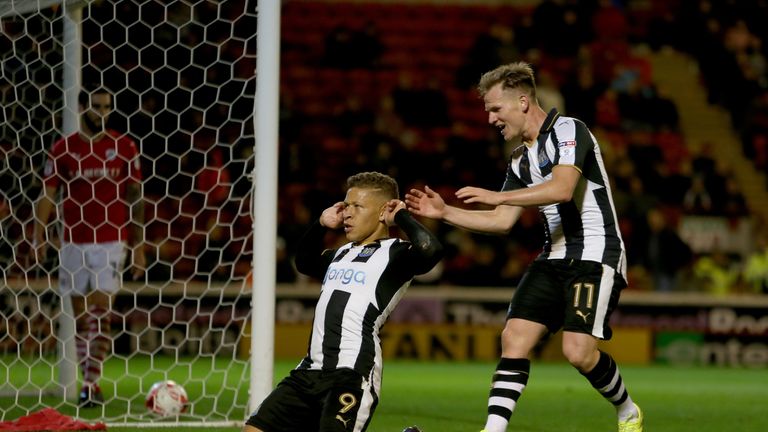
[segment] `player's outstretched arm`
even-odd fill
[[[405,195],[405,202],[409,211],[416,215],[438,220],[443,220],[448,206],[445,203],[440,194],[433,190],[429,186],[425,186],[424,190],[412,189]]]
[[[498,206],[492,210],[469,210],[447,205],[439,194],[427,186],[424,191],[413,189],[405,196],[408,209],[415,215],[436,219],[457,227],[471,231],[486,234],[505,234],[510,231],[522,212],[522,208],[515,206]]]
[[[503,196],[502,193],[488,190],[483,188],[466,186],[460,189],[455,193],[456,197],[466,203],[477,203],[491,205],[495,206],[504,204]]]
[[[476,187],[463,187],[456,192],[456,197],[468,204],[473,203],[480,203],[492,205],[511,205],[524,207],[546,205],[566,202],[572,199],[574,191],[581,176],[581,172],[573,165],[556,165],[552,171],[552,177],[549,181],[530,187],[507,191],[495,192]]]

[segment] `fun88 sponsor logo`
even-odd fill
[[[326,273],[323,283],[326,283],[330,281],[339,281],[342,285],[347,285],[353,282],[357,284],[365,284],[366,273],[364,271],[347,268],[330,268]]]

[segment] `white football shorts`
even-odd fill
[[[69,295],[73,293],[84,295],[94,290],[111,294],[117,292],[121,285],[122,271],[126,256],[126,246],[124,242],[115,241],[103,243],[85,244],[63,243],[60,252],[59,281],[60,295]]]

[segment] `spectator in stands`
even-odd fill
[[[276,274],[275,278],[277,283],[291,283],[296,281],[296,272],[292,264],[288,250],[288,246],[285,238],[279,235],[278,234],[276,241]]]
[[[39,263],[51,242],[49,220],[56,206],[57,192],[62,189],[62,205],[63,237],[61,241],[59,275],[59,295],[71,297],[77,328],[76,341],[78,358],[83,376],[83,385],[79,397],[80,405],[86,407],[104,403],[99,383],[103,364],[112,344],[110,329],[110,313],[112,297],[120,287],[123,267],[126,257],[126,246],[130,243],[134,279],[141,277],[145,271],[146,261],[143,246],[144,205],[141,196],[141,174],[138,150],[135,143],[127,136],[107,128],[107,122],[113,107],[113,95],[103,87],[89,87],[79,94],[80,131],[56,141],[51,150],[44,171],[44,188],[35,211],[36,220],[34,236],[36,257]]]
[[[768,169],[768,90],[754,98],[750,105],[748,118],[745,119],[745,125],[741,133],[742,135],[743,150],[746,157],[753,160],[756,168],[764,171]]]
[[[398,113],[396,109],[395,101],[392,95],[385,95],[380,99],[378,108],[375,113],[374,118],[374,133],[392,138],[399,138],[404,131],[405,127],[403,119]]]
[[[691,186],[686,192],[683,198],[683,209],[688,213],[702,215],[711,213],[713,209],[713,205],[712,198],[706,186],[705,177],[700,174],[694,176],[691,182]]]
[[[745,281],[749,284],[751,291],[754,293],[768,294],[768,229],[762,227],[756,229],[756,240],[755,249],[746,259],[743,277]]]
[[[679,208],[682,201],[691,184],[691,173],[690,162],[683,156],[678,163],[672,160],[668,159],[663,163],[659,164],[657,170],[659,174],[659,186],[656,191],[659,200],[665,204],[674,206]],[[663,138],[657,135],[657,141],[663,146]],[[669,148],[665,148],[665,152],[669,151]]]
[[[610,0],[599,0],[598,8],[594,12],[592,16],[592,21],[593,31],[597,38],[606,40],[619,39],[626,37],[629,27],[627,14],[621,3]]]
[[[277,271],[276,276],[278,282],[294,282],[297,278],[297,273],[292,261],[296,253],[302,235],[307,225],[311,223],[313,217],[306,205],[306,196],[309,186],[302,183],[292,183],[283,185],[278,206],[277,233],[278,237],[277,250]]]
[[[509,237],[510,241],[505,241],[503,246],[497,248],[497,253],[501,262],[500,280],[499,286],[517,286],[524,275],[527,265],[536,258],[541,251],[541,247],[545,240],[544,230],[540,214],[535,208],[526,208],[521,214],[511,231]]]
[[[735,290],[740,274],[740,270],[735,264],[731,257],[725,252],[719,249],[716,249],[708,255],[704,255],[698,258],[695,263],[693,269],[694,276],[699,279],[702,291],[717,295],[726,295]]]
[[[467,209],[446,204],[441,195],[430,188],[413,189],[405,196],[409,208],[418,215],[436,219],[469,231],[492,234],[508,234],[519,218],[524,207],[538,207],[548,227],[544,250],[530,266],[517,287],[509,308],[506,325],[502,335],[502,356],[492,380],[485,432],[505,432],[519,397],[527,385],[530,369],[530,360],[534,347],[546,335],[563,329],[563,352],[569,361],[616,410],[620,432],[639,432],[643,430],[642,413],[629,395],[615,362],[610,355],[598,349],[598,340],[611,338],[609,318],[626,283],[626,263],[624,246],[618,227],[609,184],[597,142],[589,130],[578,120],[561,116],[555,109],[547,113],[538,105],[533,70],[528,63],[518,62],[501,66],[483,75],[478,86],[488,113],[488,122],[500,130],[504,139],[518,145],[512,152],[501,193],[475,187],[462,187],[454,195],[465,204],[489,205],[490,209]]]
[[[549,70],[543,69],[539,72],[539,79],[537,85],[537,98],[538,96],[540,106],[547,111],[554,109],[561,113],[565,112],[565,101],[563,95],[559,89],[559,85],[552,73]]]
[[[374,68],[378,66],[382,55],[384,51],[384,46],[381,41],[378,28],[374,22],[369,20],[364,23],[362,30],[357,33],[357,49],[359,52],[358,58],[360,67]]]
[[[764,173],[768,168],[768,134],[764,133],[755,133],[750,139],[748,143],[744,147],[748,147],[753,156],[753,161],[756,168]],[[768,186],[767,182],[766,186]]]
[[[650,87],[653,92],[653,97],[651,110],[657,114],[652,119],[655,126],[661,129],[678,130],[679,122],[679,115],[676,104],[668,97],[666,89],[656,87],[655,85],[651,85]]]
[[[557,35],[553,35],[546,31],[547,28],[555,28],[562,23],[562,19],[564,8],[561,1],[551,0],[544,0],[537,4],[531,13],[533,25],[538,28],[536,36],[543,42],[546,37],[555,41]]]
[[[325,43],[325,49],[323,59],[324,65],[332,67],[349,67],[353,62],[353,56],[359,53],[352,50],[354,43],[354,32],[346,26],[340,25],[333,28],[330,33],[326,36]]]
[[[642,248],[635,247],[638,242],[642,245],[643,241],[642,235],[638,236],[636,228],[645,226],[647,221],[646,216],[650,211],[658,206],[658,198],[646,191],[644,182],[638,177],[629,178],[628,190],[617,190],[615,197],[615,203],[620,219],[630,231],[624,232],[625,236],[625,241],[628,246],[628,259],[632,265],[639,261],[643,254],[638,254],[634,252],[642,252]]]
[[[508,63],[519,57],[519,53],[515,43],[515,34],[512,27],[501,23],[492,23],[487,33],[480,34],[476,39],[467,53],[463,64],[458,68],[456,81],[459,88],[469,88],[474,85],[482,73],[492,68],[496,65]]]
[[[400,73],[398,85],[391,91],[395,110],[407,126],[430,128],[449,125],[450,121],[447,109],[447,101],[437,81],[428,77],[425,83],[418,82],[410,72],[404,71]]]
[[[608,89],[599,95],[595,103],[595,121],[597,125],[608,129],[615,130],[620,128],[622,120],[618,102],[618,96],[617,92],[611,89]]]
[[[348,95],[344,101],[344,103],[336,108],[333,113],[334,122],[342,136],[356,136],[369,129],[374,122],[374,112],[363,105],[361,98],[355,95]]]
[[[678,21],[689,27],[677,33],[684,35],[680,45],[698,60],[703,80],[707,87],[709,102],[721,104],[729,110],[734,124],[739,125],[744,117],[746,104],[756,92],[756,84],[747,80],[737,57],[736,51],[748,44],[749,30],[742,20],[736,20],[732,24],[724,19],[723,16],[737,17],[740,12],[734,12],[730,6],[709,1],[682,2],[681,15]]]
[[[344,25],[338,25],[326,36],[323,62],[326,66],[346,69],[357,68],[371,68],[376,65],[383,51],[383,46],[380,40],[376,26],[373,22],[368,21],[361,30],[354,30]]]
[[[412,159],[412,163],[406,164],[392,164],[391,161],[396,160],[402,160],[408,153],[396,140],[389,137],[378,134],[366,134],[361,141],[361,151],[357,158],[358,164],[368,170],[372,170],[384,173],[394,177],[396,175],[400,176],[405,175],[408,168],[419,163]],[[410,157],[416,158],[416,155]]]
[[[667,217],[661,209],[655,208],[649,211],[647,215],[647,223],[645,227],[637,227],[634,236],[637,248],[636,255],[640,258],[640,262],[650,273],[653,280],[655,291],[667,292],[679,289],[679,283],[682,270],[691,263],[692,253],[690,248],[667,222]]]
[[[602,91],[595,85],[593,72],[587,63],[577,66],[576,72],[576,76],[569,80],[563,85],[562,92],[566,107],[565,114],[582,120],[587,124],[595,124],[596,108],[598,98]]]
[[[313,184],[315,174],[313,167],[317,166],[316,152],[308,151],[302,145],[301,141],[284,138],[281,137],[280,148],[279,168],[278,172],[281,185],[297,181],[301,181],[307,184]],[[242,153],[252,152],[252,149],[244,149]],[[244,154],[241,159],[245,160],[251,157]],[[250,182],[248,182],[247,187],[250,188]],[[244,195],[241,192],[240,196]]]
[[[731,176],[727,176],[724,180],[724,189],[723,196],[720,203],[718,203],[718,207],[723,215],[730,218],[742,218],[748,216],[748,209],[746,201],[742,193],[738,182]]]

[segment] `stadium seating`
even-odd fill
[[[290,2],[283,7],[282,91],[293,99],[292,108],[303,113],[304,129],[298,136],[299,146],[323,156],[323,166],[314,173],[315,184],[337,185],[353,170],[372,168],[362,158],[351,164],[343,149],[354,151],[372,135],[380,135],[373,125],[356,129],[354,133],[339,130],[332,114],[340,111],[350,95],[362,100],[361,108],[378,117],[382,100],[401,88],[405,75],[411,88],[424,89],[429,82],[443,93],[452,127],[427,127],[407,124],[388,139],[407,157],[397,159],[400,173],[419,170],[404,166],[409,160],[418,161],[424,156],[445,160],[451,171],[458,169],[444,142],[453,135],[452,129],[460,131],[460,139],[475,143],[482,149],[496,153],[501,144],[485,124],[486,118],[474,89],[457,86],[457,72],[466,63],[474,43],[489,30],[490,24],[499,23],[513,28],[522,59],[530,60],[538,70],[549,70],[559,88],[566,89],[580,67],[590,67],[598,97],[596,105],[586,108],[595,112],[594,131],[604,146],[609,170],[615,169],[612,162],[629,164],[646,186],[645,194],[654,194],[669,214],[684,214],[680,206],[693,153],[678,126],[674,104],[655,91],[651,61],[637,41],[652,43],[654,50],[667,43],[652,31],[677,5],[636,5],[620,10],[613,6],[570,6],[580,21],[583,34],[575,34],[583,44],[579,56],[575,58],[548,51],[552,45],[532,41],[531,34],[536,34],[535,23],[554,18],[538,11],[538,6],[455,5],[339,2]],[[379,57],[371,66],[340,68],[324,64],[327,36],[336,28],[360,31],[371,27],[383,48]],[[624,215],[621,225],[627,228],[627,243],[633,243],[632,227],[640,218]],[[475,182],[482,167],[476,167],[474,172],[455,174],[460,181]],[[643,164],[633,157],[647,154],[653,148],[657,165]],[[633,196],[629,183],[615,185],[617,195]],[[713,190],[722,189],[722,178],[713,177],[708,180]],[[445,179],[448,186],[458,187],[457,180],[449,177]],[[636,95],[626,87],[628,83],[641,89]],[[423,172],[421,181],[430,181],[431,173]],[[665,180],[678,186],[664,189]],[[497,249],[497,263],[505,251]],[[500,182],[484,186],[495,188]],[[324,128],[311,123],[326,123]]]

